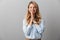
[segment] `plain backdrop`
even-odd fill
[[[25,14],[27,10],[27,7],[28,3],[32,0],[0,0],[0,40],[24,40],[25,38],[22,28],[23,26],[23,21]],[[60,40],[60,0],[33,0],[36,1],[38,3],[40,12],[42,15],[44,20],[44,24],[45,30],[42,37],[42,40]]]

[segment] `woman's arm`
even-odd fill
[[[30,35],[32,28],[31,22],[29,26],[28,24],[27,26],[26,21],[24,18],[23,23],[23,31],[25,34],[26,35]]]
[[[39,33],[43,33],[44,31],[44,22],[43,19],[39,25],[35,24],[36,28]]]

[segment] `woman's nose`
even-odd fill
[[[34,10],[34,8],[31,9]]]

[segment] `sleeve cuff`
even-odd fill
[[[32,28],[32,25],[28,25],[27,28],[27,29]]]

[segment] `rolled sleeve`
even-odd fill
[[[44,26],[43,19],[39,25],[35,24],[36,28],[39,33],[43,33],[44,31]]]
[[[26,25],[26,21],[24,19],[23,22],[23,31],[25,35],[30,35],[32,29],[32,25]]]

